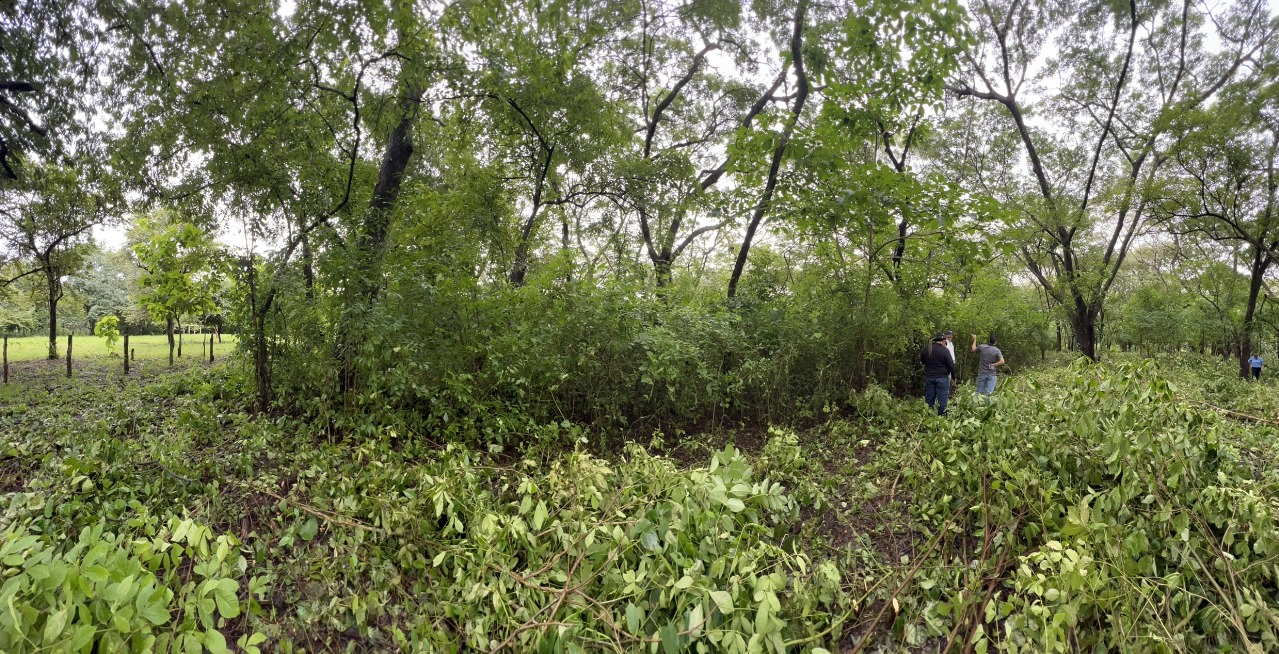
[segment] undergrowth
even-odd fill
[[[615,438],[566,423],[528,429],[526,443],[497,450],[385,427],[341,431],[286,416],[248,415],[245,381],[235,367],[187,371],[121,386],[73,383],[9,387],[0,406],[0,539],[0,651],[258,651],[1007,651],[1272,651],[1279,646],[1277,483],[1270,461],[1275,427],[1242,417],[1275,416],[1279,398],[1270,388],[1203,373],[1213,365],[1196,361],[1049,368],[1005,382],[992,406],[975,403],[961,387],[948,418],[931,417],[917,400],[899,400],[872,386],[816,426],[695,435],[661,434],[614,449]],[[653,453],[679,449],[678,460]]]

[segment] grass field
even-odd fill
[[[9,337],[8,359],[11,363],[46,360],[48,344],[47,336]],[[130,346],[135,352],[135,361],[167,360],[168,354],[167,336],[161,335],[130,336]],[[73,340],[73,361],[105,360],[108,356],[105,340],[96,336],[76,335]],[[202,346],[202,339],[208,339],[207,335],[196,335],[184,336],[183,349],[184,358],[199,357]],[[223,335],[220,343],[215,344],[215,356],[229,354],[237,344],[235,336]],[[59,357],[64,357],[66,350],[66,336],[60,336],[58,342]],[[116,357],[123,354],[123,338],[116,343]]]

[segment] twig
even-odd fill
[[[173,478],[186,483],[193,484],[199,483],[197,481],[178,474],[174,472],[160,462],[156,461],[155,464],[166,474]]]
[[[951,523],[961,510],[965,510],[968,505],[966,500],[954,511],[938,531],[923,554],[917,557],[914,565],[874,618],[866,628],[865,632],[848,654],[860,654],[874,633],[876,627],[887,611],[891,604],[913,578],[927,558],[941,541],[942,537],[947,531]]]
[[[1279,426],[1279,421],[1262,417],[1246,414],[1198,400],[1184,400],[1190,403],[1206,407],[1218,412],[1238,419],[1275,426]]]
[[[977,631],[983,623],[983,615],[992,598],[995,588],[1003,576],[1008,553],[1011,549],[1011,545],[1006,545],[1002,551],[1000,559],[996,566],[995,576],[988,583],[985,595],[981,603],[977,607],[973,619],[974,623],[970,631],[963,650],[963,654],[971,654],[974,650],[974,641]]]
[[[351,518],[327,512],[297,500],[284,497],[264,488],[243,482],[235,482],[239,485],[249,490],[267,495],[280,501],[292,503],[305,512],[332,524],[355,528],[363,529],[383,534],[390,534],[387,530],[370,525]]]

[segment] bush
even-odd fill
[[[94,325],[94,334],[104,340],[109,354],[114,355],[114,351],[116,344],[120,339],[119,324],[119,319],[113,315],[108,315],[99,319]]]

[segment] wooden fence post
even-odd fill
[[[67,345],[66,368],[66,373],[68,378],[72,378],[72,358],[73,334],[68,333]]]
[[[126,332],[123,337],[124,345],[123,343],[124,354],[123,358],[124,360],[123,365],[124,373],[127,375],[130,371],[130,359],[129,338],[129,334]]]

